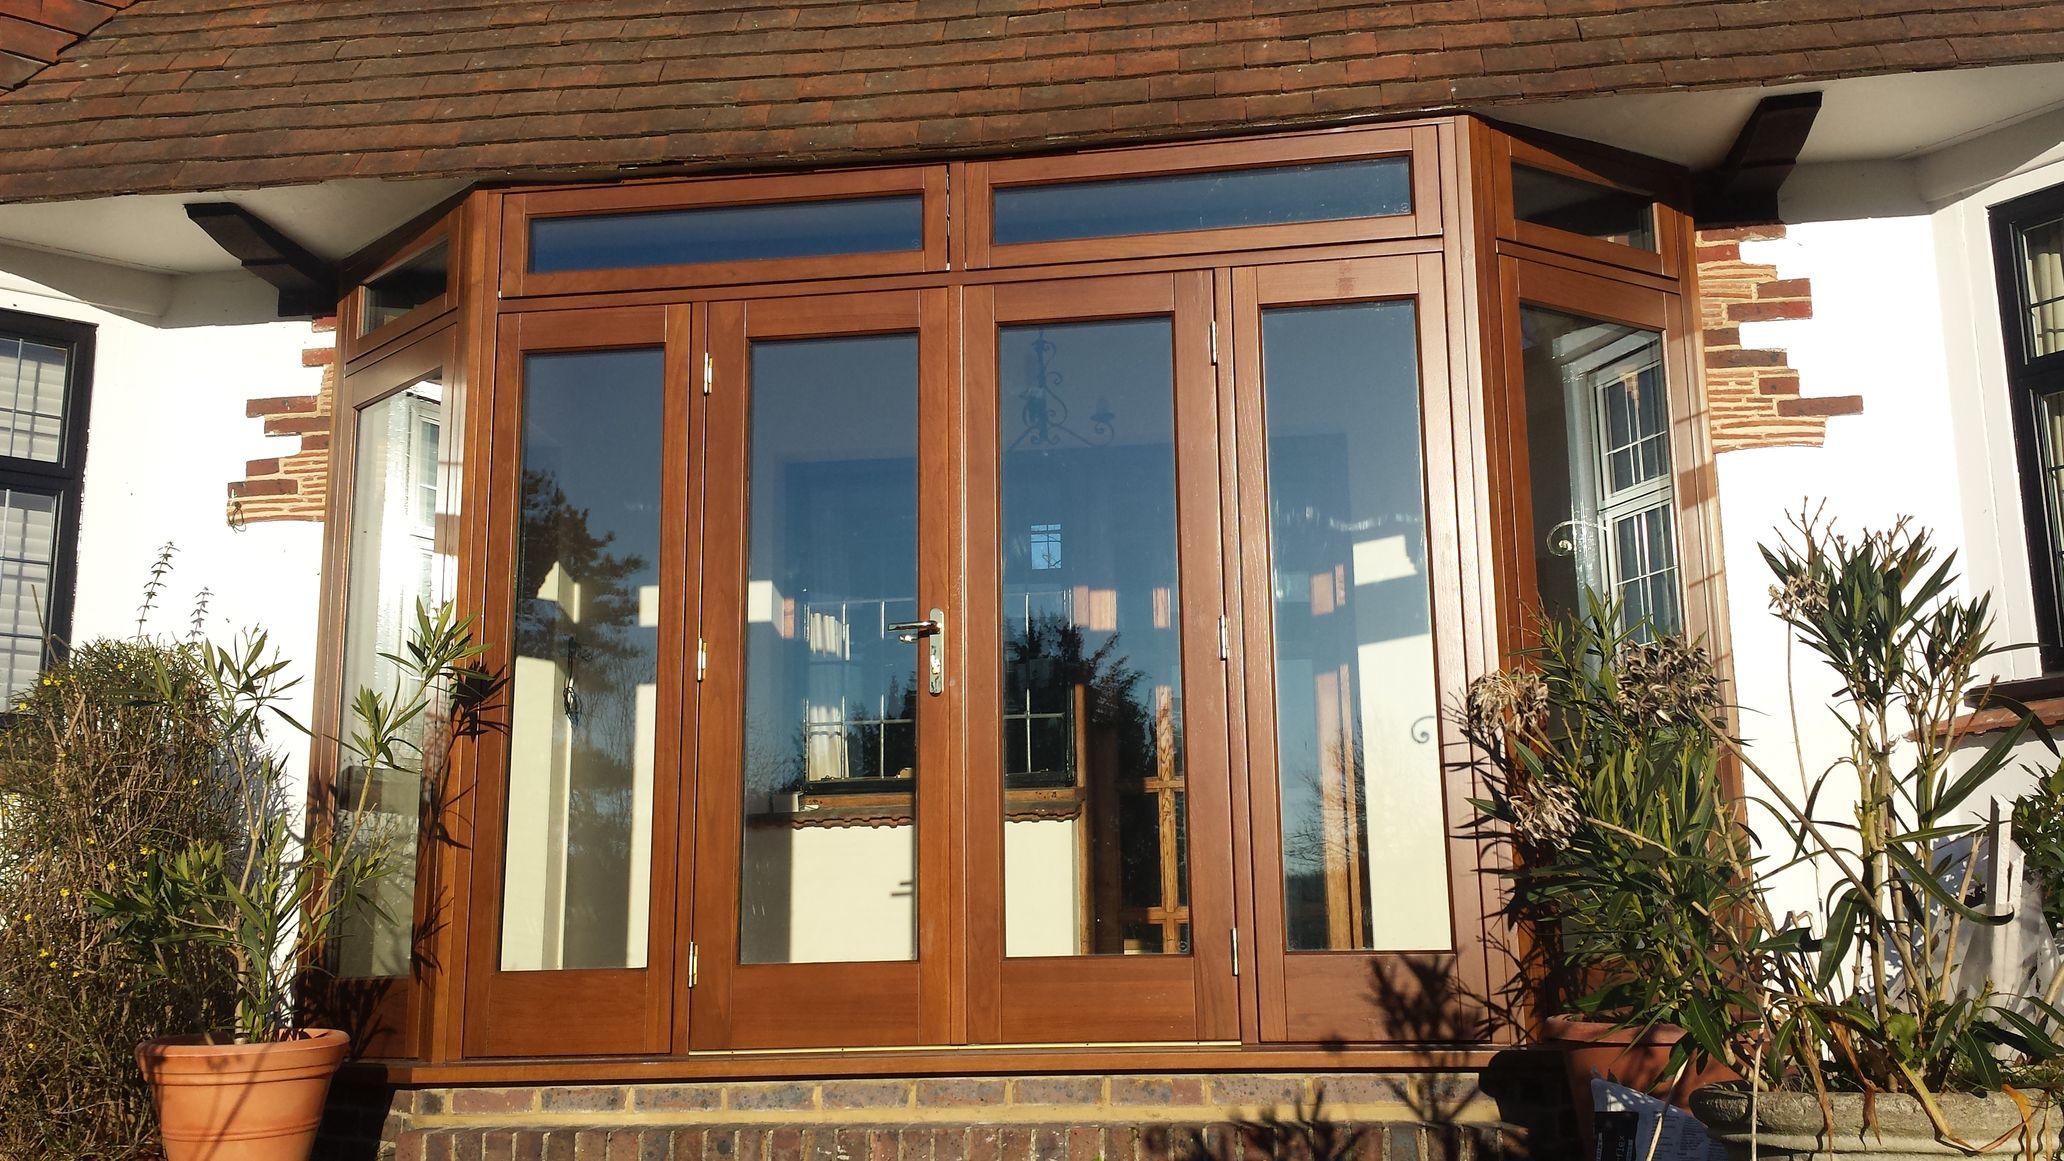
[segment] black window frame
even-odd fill
[[[20,339],[66,350],[67,357],[63,404],[64,412],[59,459],[54,463],[0,455],[0,487],[54,497],[57,511],[50,590],[45,607],[45,642],[41,667],[46,670],[62,658],[70,643],[76,586],[78,539],[97,328],[94,324],[0,308],[0,338]]]

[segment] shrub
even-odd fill
[[[194,947],[174,973],[151,973],[122,947],[88,905],[88,892],[104,890],[156,852],[201,840],[235,845],[241,832],[235,793],[219,760],[224,741],[196,648],[136,640],[85,643],[21,697],[0,739],[0,1029],[0,1134],[9,1156],[28,1158],[125,1158],[154,1156],[150,1100],[132,1057],[138,1042],[169,1029],[209,1028],[228,1023],[235,993],[229,964]],[[140,692],[159,669],[176,677],[170,699]]]

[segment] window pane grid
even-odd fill
[[[57,496],[0,487],[0,663],[3,667],[9,704],[36,681],[45,655],[46,616],[55,564],[57,529]]]
[[[0,337],[0,457],[57,463],[61,458],[68,356],[67,350],[18,338]]]

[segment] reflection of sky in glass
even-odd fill
[[[999,245],[1398,215],[1411,212],[1410,164],[1403,156],[1390,156],[1281,166],[999,188],[994,195],[993,241]]]

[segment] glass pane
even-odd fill
[[[31,686],[39,676],[45,655],[46,614],[53,578],[58,527],[58,500],[57,496],[0,487],[0,655],[7,705]]]
[[[68,357],[66,349],[0,336],[0,456],[57,464],[61,459]]]
[[[1514,212],[1518,220],[1652,252],[1656,250],[1653,199],[1643,195],[1516,163],[1512,168]]]
[[[998,245],[1400,215],[1411,212],[1410,162],[1402,156],[1385,157],[1234,170],[998,188],[994,193],[992,239]]]
[[[1451,933],[1422,482],[1415,308],[1408,300],[1264,310],[1262,352],[1267,419],[1280,789],[1289,950],[1436,950],[1450,947]]]
[[[530,223],[529,271],[543,273],[894,252],[923,248],[923,197],[917,193],[889,196],[821,201],[722,206],[599,215],[533,218]]]
[[[657,676],[663,355],[657,348],[529,355],[525,358],[508,814],[501,970],[642,967],[646,963]]]
[[[887,626],[924,617],[917,603],[917,336],[901,335],[758,342],[751,350],[751,458],[740,955],[745,964],[906,960],[915,957],[915,798],[918,647],[895,640]]]
[[[1644,616],[1666,633],[1683,628],[1674,522],[1669,399],[1662,368],[1662,337],[1654,332],[1525,305],[1521,312],[1537,578],[1545,612],[1551,616],[1581,611],[1587,591],[1602,599],[1621,598],[1626,624],[1637,625]]]
[[[2027,228],[2022,233],[2023,269],[2023,290],[2028,320],[2028,358],[2038,358],[2064,349],[2064,218]]]
[[[1171,320],[1165,318],[1004,328],[999,336],[1005,792],[1005,947],[1011,956],[1180,953],[1189,951],[1182,731]]]
[[[419,254],[366,284],[360,333],[364,334],[403,317],[412,310],[438,298],[446,292],[448,280],[449,248],[447,242],[440,241]]]
[[[2048,394],[2036,396],[2039,444],[2041,457],[2043,497],[2047,511],[2056,596],[2060,614],[2064,616],[2064,395]]]
[[[450,521],[456,516],[456,461],[446,441],[446,405],[441,373],[433,374],[358,411],[342,686],[347,700],[364,687],[393,697],[404,679],[397,665],[382,656],[405,652],[419,602],[432,610],[449,599],[452,566]],[[439,770],[375,769],[344,763],[337,779],[341,826],[381,842],[398,858],[395,872],[378,880],[374,897],[346,917],[339,939],[338,975],[345,977],[394,977],[408,975],[424,775],[434,780]],[[412,739],[431,761],[436,754],[419,729]]]

